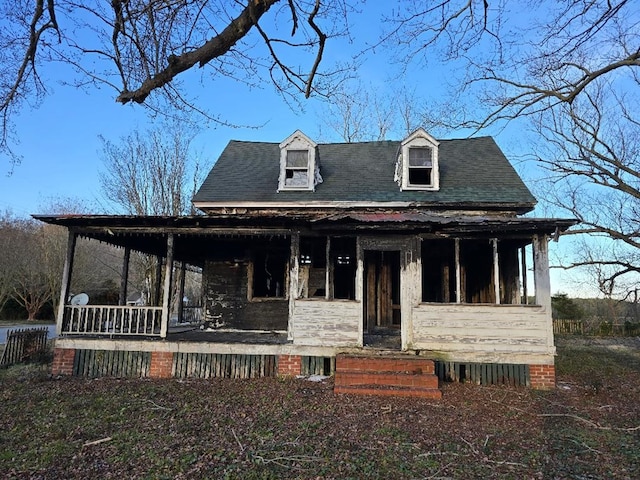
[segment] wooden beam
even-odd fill
[[[460,239],[455,237],[454,244],[454,248],[455,270],[456,292],[456,303],[461,303],[462,299],[461,284],[462,286],[461,276],[460,253]]]
[[[56,326],[56,336],[61,336],[64,317],[65,307],[67,303],[71,282],[75,249],[77,237],[77,234],[69,229],[67,245],[67,249],[63,271],[60,296]]]
[[[300,245],[300,234],[296,232],[291,235],[290,255],[290,259],[289,263],[290,267],[289,272],[289,298],[287,332],[287,336],[288,340],[293,340],[294,328],[294,312],[295,302],[298,297],[299,279],[299,267]]]
[[[171,290],[173,267],[174,243],[174,234],[168,234],[167,239],[167,253],[165,269],[164,287],[162,301],[162,317],[160,334],[161,338],[166,338],[167,333],[170,310]]]
[[[492,238],[491,240],[492,244],[493,262],[494,291],[496,305],[501,303],[500,294],[500,274],[499,265],[498,242],[498,238]]]
[[[523,298],[520,303],[528,304],[528,295],[527,272],[526,249],[526,247],[522,247],[520,250],[521,262],[522,292]]]
[[[545,235],[534,235],[533,240],[534,277],[535,294],[536,298],[536,304],[547,307],[551,312],[551,292],[549,270],[548,247],[548,237]]]
[[[184,304],[184,295],[186,276],[186,264],[183,260],[180,264],[180,280],[179,285],[178,300],[177,304],[178,308],[178,321],[182,322],[183,318]]]
[[[130,255],[131,251],[130,247],[125,247],[121,275],[121,280],[119,296],[119,305],[121,306],[126,305],[127,292],[127,288],[129,269]]]
[[[326,258],[325,293],[325,299],[328,300],[333,298],[332,280],[333,276],[333,266],[331,260],[331,237],[327,236],[326,239]]]
[[[155,274],[154,291],[153,306],[160,306],[161,292],[162,270],[162,257],[158,255],[156,258],[156,267]]]

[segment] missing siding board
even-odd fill
[[[276,357],[272,355],[215,354],[199,353],[176,353],[174,357],[172,372],[172,376],[178,378],[198,378],[202,379],[215,378],[227,378],[242,379],[268,377],[273,377],[276,373]]]
[[[335,373],[335,357],[325,357],[307,356],[303,356],[301,366],[301,375],[319,375],[330,376]]]
[[[90,349],[78,349],[75,354],[73,370],[73,375],[93,378],[100,377],[145,377],[149,376],[151,360],[151,352],[94,350]]]

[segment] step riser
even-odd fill
[[[412,360],[396,359],[384,359],[356,357],[344,357],[338,356],[336,360],[336,371],[383,372],[393,372],[417,374],[435,374],[435,366],[433,360],[421,359]]]
[[[442,394],[438,387],[438,379],[435,373],[435,365],[432,360],[423,358],[391,357],[366,357],[360,356],[338,355],[336,359],[335,380],[334,392],[339,393],[366,395],[414,397],[434,399],[440,399]]]
[[[380,385],[404,387],[415,387],[438,388],[438,378],[434,375],[411,375],[387,373],[371,373],[349,372],[341,372],[335,376],[335,384],[340,386],[353,385]]]

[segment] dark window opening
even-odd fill
[[[302,237],[300,240],[300,264],[298,282],[299,297],[305,298],[314,297],[324,297],[326,294],[326,237]]]
[[[280,298],[285,297],[286,291],[286,276],[289,253],[288,245],[283,242],[279,242],[275,244],[267,244],[264,248],[254,251],[253,260],[252,297],[265,298],[271,297]]]
[[[409,185],[417,185],[428,186],[433,184],[432,174],[433,164],[432,156],[433,152],[431,148],[427,147],[409,148],[409,158],[408,167]]]
[[[357,265],[356,258],[356,238],[351,238],[339,237],[331,239],[331,254],[333,274],[333,298],[355,300],[355,281]]]
[[[460,241],[460,254],[462,290],[463,294],[461,301],[465,303],[496,303],[493,276],[493,248],[490,239],[483,239],[479,240],[464,240]]]
[[[455,242],[451,239],[425,239],[422,243],[422,301],[427,302],[449,303],[456,302],[456,279],[455,256]]]

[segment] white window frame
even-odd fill
[[[278,188],[278,192],[283,191],[315,191],[316,156],[316,150],[317,144],[299,130],[297,130],[280,144],[280,170]],[[289,151],[307,151],[307,166],[306,170],[307,176],[307,181],[305,185],[286,185],[287,170],[303,170],[300,168],[295,168],[287,167],[287,156]]]
[[[402,142],[401,147],[402,180],[401,187],[402,190],[411,190],[434,191],[439,190],[438,147],[440,143],[436,140],[423,129],[418,129]],[[431,177],[431,184],[410,184],[409,175],[410,168],[427,168],[425,167],[410,167],[409,162],[409,154],[411,148],[429,148],[432,154]]]

